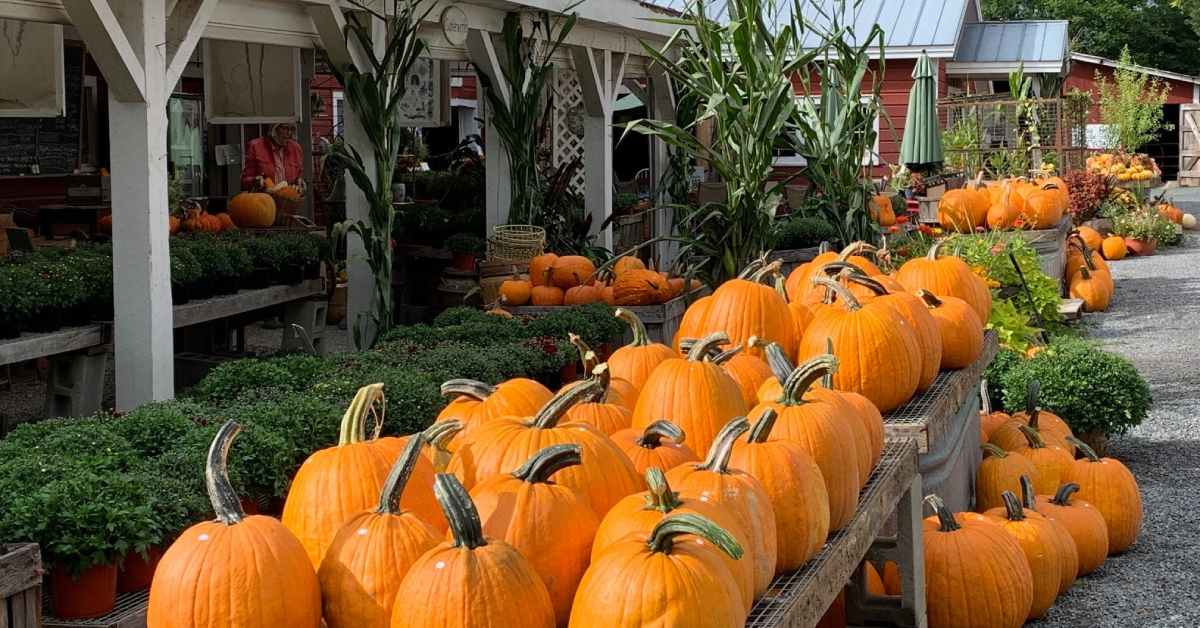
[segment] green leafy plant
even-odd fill
[[[458,254],[464,254],[481,255],[486,252],[486,242],[482,237],[472,234],[460,233],[451,236],[446,241],[445,246],[451,253]]]
[[[1071,337],[1058,337],[1031,359],[1015,362],[1003,376],[1003,406],[1012,411],[1023,409],[1028,385],[1032,381],[1041,382],[1040,404],[1063,418],[1077,434],[1099,432],[1106,435],[1121,434],[1144,420],[1152,403],[1150,388],[1132,364],[1124,358],[1104,351],[1090,341]]]
[[[380,12],[355,2],[367,17],[347,20],[345,36],[348,43],[361,51],[367,67],[331,66],[344,89],[345,97],[371,147],[372,159],[368,160],[348,143],[335,143],[328,158],[347,171],[369,203],[368,219],[340,223],[334,228],[333,241],[340,241],[350,232],[361,240],[367,263],[375,278],[370,319],[365,321],[366,313],[360,313],[359,320],[351,321],[356,345],[360,349],[374,346],[379,336],[392,327],[392,255],[391,237],[395,215],[391,186],[399,154],[404,144],[398,111],[407,89],[410,69],[426,49],[426,43],[416,34],[435,5],[423,0],[392,0],[390,10]],[[383,56],[376,55],[372,34],[376,30],[384,31]],[[383,29],[374,29],[374,19],[382,23]]]
[[[1038,253],[1019,233],[999,232],[953,236],[942,249],[958,255],[973,267],[980,268],[993,284],[995,296],[1008,299],[1022,313],[1028,318],[1041,321],[1041,325],[1054,329],[1062,322],[1058,309],[1061,298],[1058,280],[1047,276],[1041,269]],[[1016,259],[1017,267],[1013,265],[1012,258]]]
[[[1172,130],[1174,126],[1164,121],[1163,108],[1169,93],[1169,87],[1162,81],[1137,70],[1132,61],[1128,46],[1124,46],[1111,83],[1100,71],[1095,74],[1100,94],[1100,113],[1102,122],[1106,125],[1105,132],[1108,148],[1128,152],[1134,152],[1157,137],[1160,132]]]
[[[830,242],[836,240],[838,236],[836,229],[822,218],[814,217],[794,216],[777,222],[773,234],[771,248],[775,250],[782,250],[806,248],[818,246],[823,242]]]
[[[945,154],[945,167],[964,172],[975,172],[983,168],[983,154],[980,150],[982,141],[982,132],[974,116],[968,116],[957,119],[942,132],[942,138]]]
[[[1176,237],[1174,224],[1154,211],[1148,210],[1140,210],[1121,214],[1113,217],[1112,232],[1123,237],[1138,240],[1159,242],[1165,244],[1175,241]]]

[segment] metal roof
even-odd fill
[[[968,8],[973,8],[974,0],[864,0],[858,5],[831,0],[813,0],[804,4],[805,18],[821,27],[828,26],[831,17],[843,3],[845,8],[841,16],[843,24],[849,26],[859,38],[865,36],[876,23],[884,30],[884,44],[887,56],[918,56],[923,49],[932,57],[949,57],[954,53]],[[805,48],[815,47],[820,44],[819,34],[809,32],[802,43]]]
[[[1050,21],[981,22],[965,25],[954,58],[956,63],[1012,63],[1037,64],[1050,63],[1061,66],[1066,59],[1068,47],[1068,21]]]

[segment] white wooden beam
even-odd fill
[[[673,87],[669,75],[657,64],[652,64],[648,69],[649,79],[648,83],[649,99],[644,101],[647,106],[647,114],[650,118],[672,123],[676,122],[676,104]],[[670,236],[673,228],[674,218],[674,210],[665,189],[656,189],[655,236]],[[651,172],[652,180],[656,188],[670,166],[669,147],[658,137],[650,137],[651,157]],[[669,268],[678,255],[678,243],[665,240],[658,243],[656,252],[660,268]]]
[[[365,72],[370,66],[364,52],[356,42],[348,41],[345,34],[346,20],[343,12],[336,0],[328,0],[324,3],[307,5],[307,10],[331,63],[339,68],[352,67]]]
[[[135,51],[120,22],[107,0],[63,0],[63,7],[88,46],[88,51],[96,61],[104,75],[110,93],[120,102],[145,102],[145,74],[139,54]]]
[[[486,30],[470,28],[466,44],[469,59],[476,65],[478,71],[486,75],[503,102],[510,103],[510,87],[504,79],[492,33]]]
[[[611,225],[600,231],[600,227],[611,214],[613,198],[613,110],[618,89],[622,82],[628,54],[573,45],[572,54],[583,94],[583,101],[587,115],[584,121],[584,144],[585,210],[592,216],[592,229],[599,235],[599,245],[612,249],[613,244]]]
[[[168,96],[173,90],[182,75],[218,5],[219,0],[171,0],[171,9],[166,20],[166,49],[167,53],[165,82]]]
[[[487,152],[485,167],[485,221],[487,233],[491,233],[495,226],[507,223],[511,206],[510,165],[507,154],[502,145],[502,140],[494,125],[487,121],[491,118],[491,106],[485,89],[481,83],[478,100],[481,117],[485,120],[483,136]],[[471,28],[468,33],[466,45],[469,59],[475,64],[477,71],[485,75],[501,100],[506,103],[510,102],[510,87],[503,77],[492,33],[486,30]]]

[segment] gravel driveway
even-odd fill
[[[1111,264],[1118,290],[1109,313],[1085,316],[1092,338],[1133,361],[1151,387],[1155,405],[1145,423],[1110,443],[1109,454],[1127,464],[1137,478],[1143,494],[1144,524],[1137,543],[1122,555],[1110,558],[1100,570],[1078,581],[1036,626],[1075,627],[1200,627],[1200,584],[1195,563],[1200,553],[1200,397],[1200,369],[1195,368],[1200,358],[1200,275],[1200,236],[1188,235],[1184,245],[1150,257],[1129,259]],[[1185,210],[1198,211],[1200,207],[1179,203]]]

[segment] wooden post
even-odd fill
[[[612,131],[613,109],[618,89],[622,82],[627,53],[614,54],[612,50],[573,46],[571,50],[582,91],[586,114],[584,125],[585,208],[592,218],[592,229],[599,234],[598,244],[611,249],[613,242],[611,225],[600,232],[599,227],[611,215],[613,198],[613,135]]]
[[[656,207],[655,236],[670,236],[674,226],[674,209],[668,206],[673,202],[666,190],[658,187],[670,165],[670,155],[668,145],[658,137],[651,137],[651,177],[656,187],[654,200]],[[676,123],[676,105],[673,89],[669,78],[659,65],[653,65],[649,70],[649,94],[650,98],[647,102],[647,115],[654,119]],[[668,269],[678,255],[678,242],[662,241],[655,246],[660,269]]]
[[[302,49],[300,53],[302,102],[301,103],[301,115],[296,135],[302,150],[302,176],[309,188],[309,193],[304,195],[302,214],[311,220],[314,216],[314,196],[316,192],[313,153],[312,118],[313,113],[311,85],[315,71],[315,55],[313,49]]]
[[[486,233],[490,235],[496,225],[507,224],[511,204],[510,163],[500,135],[489,121],[491,114],[485,87],[479,83],[477,101],[484,124],[483,136],[486,153],[485,166],[485,203]],[[509,98],[508,86],[500,69],[497,51],[491,33],[480,29],[471,29],[468,34],[467,45],[468,55],[480,72],[486,75],[502,100],[507,102]]]

